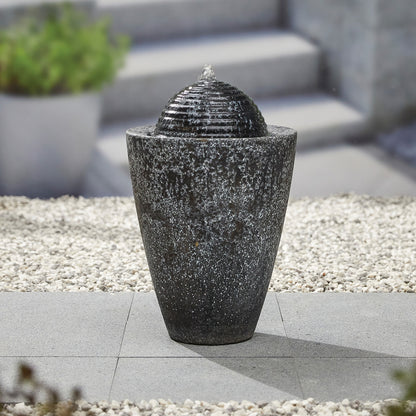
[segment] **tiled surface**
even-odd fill
[[[119,363],[114,382],[111,397],[117,400],[128,398],[132,400],[164,397],[176,401],[182,401],[186,399],[214,401],[251,399],[256,401],[269,400],[273,397],[290,398],[301,397],[300,386],[296,376],[293,360],[273,358],[269,359],[261,358],[217,358],[213,359],[195,358],[155,358],[151,360],[140,358],[121,358]]]
[[[281,294],[269,293],[253,340],[238,344],[225,346],[200,346],[179,344],[169,339],[154,293],[15,293],[0,293],[0,381],[9,386],[13,380],[17,363],[22,360],[31,363],[37,371],[40,379],[57,387],[68,398],[71,386],[81,386],[85,398],[91,400],[128,398],[134,400],[164,397],[179,402],[187,398],[213,401],[245,399],[255,401],[313,397],[320,400],[360,399],[364,400],[389,398],[399,395],[398,386],[391,379],[392,369],[409,367],[416,357],[416,295],[403,293],[377,294]]]
[[[113,295],[101,293],[26,293],[11,292],[0,294],[0,356],[116,356],[119,351],[125,324],[133,294],[127,293]]]
[[[106,399],[109,395],[114,372],[116,367],[117,361],[117,357],[0,357],[0,380],[5,389],[11,390],[16,380],[18,367],[19,363],[23,363],[28,364],[35,369],[35,375],[37,379],[58,390],[62,397],[67,398],[71,398],[71,392],[74,387],[80,388],[84,399],[89,400]],[[9,401],[19,401],[19,398]],[[41,395],[39,400],[44,400]]]
[[[313,397],[318,398],[323,401],[341,401],[345,398],[356,400],[375,400],[400,397],[402,392],[398,384],[393,382],[391,376],[393,371],[397,369],[409,369],[413,361],[409,359],[391,358],[341,358],[331,359],[327,358],[311,359],[304,358],[296,360],[297,369],[305,397]]]
[[[322,358],[339,357],[416,357],[416,295],[404,293],[379,293],[361,294],[339,293],[318,293],[307,296],[300,294],[277,294],[282,313],[287,336],[291,339],[292,351],[295,357],[318,357]]]

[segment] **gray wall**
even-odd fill
[[[324,53],[324,59],[322,71],[322,81],[326,88],[343,98],[357,108],[364,112],[372,119],[374,127],[379,130],[388,128],[410,119],[416,119],[416,0],[286,0],[286,24],[320,45]]]

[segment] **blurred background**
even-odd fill
[[[416,194],[416,8],[413,0],[195,0],[78,0],[73,3],[93,21],[106,17],[111,19],[111,34],[126,34],[131,41],[123,63],[113,80],[91,96],[89,90],[76,94],[78,101],[68,102],[66,94],[35,95],[13,94],[5,88],[0,93],[0,194],[47,197],[68,194],[87,196],[132,196],[124,132],[131,127],[155,123],[164,106],[175,93],[196,81],[204,64],[213,64],[217,78],[239,88],[253,98],[269,124],[290,126],[298,131],[298,148],[291,197],[322,196],[350,192],[383,196]],[[0,30],[8,30],[22,15],[31,14],[40,22],[46,13],[39,12],[37,0],[0,0]],[[0,51],[8,41],[3,36]],[[34,145],[34,137],[40,138],[40,144]],[[48,0],[49,6],[60,2]]]

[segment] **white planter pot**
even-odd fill
[[[97,134],[100,116],[100,95],[96,93],[83,93],[85,94],[39,97],[29,97],[0,94],[0,194],[11,195],[24,195],[32,197],[52,197],[67,194],[77,194],[93,149]]]

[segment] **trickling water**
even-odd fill
[[[203,68],[203,70],[200,76],[199,75],[199,80],[216,80],[216,77],[213,68],[213,66],[209,64],[205,64]]]

